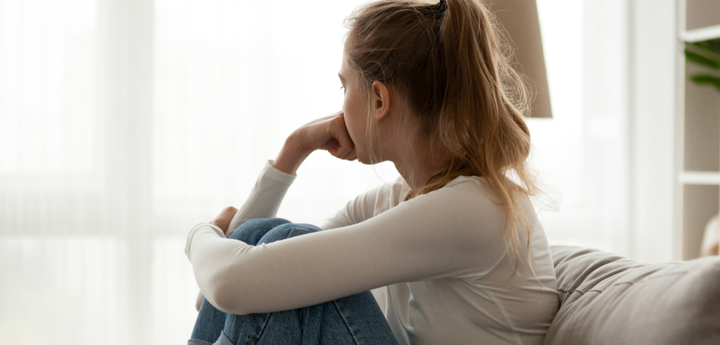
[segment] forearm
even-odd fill
[[[276,169],[290,175],[295,175],[297,170],[312,151],[308,152],[302,148],[298,141],[297,133],[292,133],[286,140],[276,159],[272,165]]]
[[[225,236],[229,237],[233,231],[246,221],[255,218],[271,218],[275,217],[281,203],[291,184],[293,183],[295,176],[279,170],[273,167],[274,162],[268,162],[258,179],[250,194],[245,202],[234,216],[225,232]]]
[[[232,264],[232,255],[240,255],[247,250],[254,247],[239,241],[226,239],[222,234],[222,229],[210,224],[200,224],[191,231],[186,244],[186,254],[192,265],[194,275],[200,291],[196,300],[196,309],[202,302],[203,297],[214,306],[220,309],[219,303],[223,297],[219,297],[219,293],[228,290],[223,282],[227,281],[227,267]],[[227,250],[230,243],[232,250]]]

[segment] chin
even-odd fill
[[[371,165],[375,163],[371,163],[369,159],[366,157],[358,157],[357,160],[360,163],[364,165]]]
[[[359,162],[365,165],[374,165],[382,162],[385,160],[379,159],[379,157],[368,157],[365,155],[358,155],[358,162]]]
[[[371,165],[373,164],[370,158],[363,154],[358,154],[357,159],[358,162],[363,164],[366,165]]]

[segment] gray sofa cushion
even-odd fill
[[[720,344],[720,257],[711,257],[682,262],[670,262],[655,264],[640,263],[620,256],[596,250],[572,246],[556,246],[551,246],[561,307],[549,329],[544,344],[548,345],[607,344]]]

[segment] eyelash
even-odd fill
[[[338,89],[340,90],[344,90],[344,88],[346,87],[342,86]]]

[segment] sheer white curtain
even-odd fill
[[[194,224],[212,219],[224,206],[242,204],[265,160],[274,158],[288,133],[304,123],[339,110],[343,99],[337,75],[342,54],[343,19],[362,1],[288,1],[154,0],[0,0],[0,273],[0,343],[115,344],[183,343],[189,335],[195,315],[193,306],[196,288],[183,248],[186,234]],[[533,161],[558,202],[560,212],[540,212],[552,243],[574,243],[623,252],[627,245],[625,122],[625,0],[610,1],[540,0],[539,5],[555,119],[529,121],[535,144]],[[398,176],[391,164],[371,167],[337,160],[320,151],[306,160],[278,215],[296,222],[320,223],[358,193]]]
[[[545,190],[557,204],[559,212],[541,211],[540,216],[551,243],[584,245],[632,256],[629,174],[629,151],[628,46],[628,0],[599,1],[593,0],[538,0],[538,5],[554,118],[550,120],[532,119],[528,121],[535,150],[530,158],[546,186]]]

